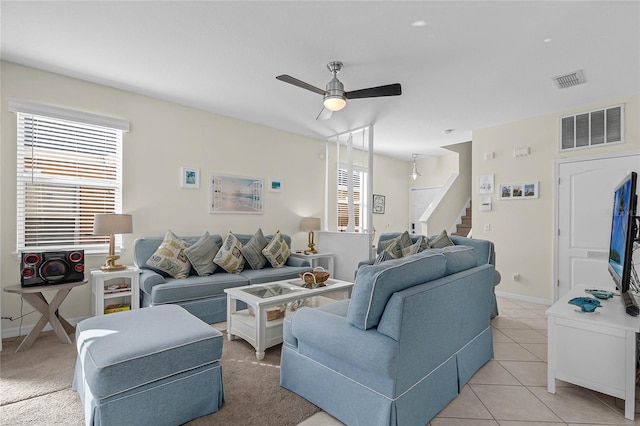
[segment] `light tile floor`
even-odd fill
[[[459,395],[430,422],[428,426],[491,426],[622,425],[640,425],[640,388],[636,387],[636,422],[624,419],[624,401],[557,380],[557,391],[555,395],[547,392],[547,322],[545,314],[548,306],[498,297],[500,315],[492,320],[494,343],[494,358],[473,376]],[[299,426],[332,426],[343,424],[324,412],[320,412],[299,424]]]

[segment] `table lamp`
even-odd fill
[[[109,251],[105,265],[100,267],[104,271],[113,271],[125,269],[126,265],[118,265],[114,263],[120,256],[115,255],[115,239],[114,234],[121,234],[132,233],[132,216],[127,214],[95,214],[94,221],[93,235],[109,235]]]
[[[308,238],[308,245],[309,249],[303,251],[306,254],[315,254],[318,252],[315,250],[314,237],[314,230],[319,230],[321,225],[320,218],[308,217],[302,219],[300,227],[301,231],[309,231]]]

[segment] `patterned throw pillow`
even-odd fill
[[[431,248],[442,248],[455,245],[448,235],[446,230],[443,230],[438,236],[432,239],[429,243]]]
[[[402,257],[404,257],[424,251],[426,249],[430,248],[429,242],[427,237],[422,235],[418,237],[416,242],[407,247],[402,250]]]
[[[267,262],[266,257],[262,254],[262,250],[266,247],[268,243],[260,228],[249,241],[249,242],[242,247],[241,252],[246,261],[252,269],[256,270],[258,269],[262,269]]]
[[[373,264],[376,265],[378,265],[388,260],[390,260],[395,259],[386,251],[381,251],[377,257],[375,259]]]
[[[184,252],[192,266],[199,276],[207,276],[212,274],[218,266],[213,261],[219,250],[218,246],[213,240],[208,232],[204,232],[206,233],[195,243],[184,250]]]
[[[286,262],[290,255],[290,250],[286,242],[282,237],[280,231],[277,231],[271,242],[262,250],[262,254],[267,258],[273,268],[278,268],[284,266]]]
[[[185,242],[177,237],[169,230],[166,234],[163,241],[154,254],[147,260],[146,264],[151,267],[166,273],[177,279],[182,279],[188,276],[190,269],[190,264],[188,259],[183,250],[187,247]]]
[[[230,231],[214,259],[214,263],[215,263],[229,273],[239,273],[244,269],[245,261],[241,251],[242,249],[242,245],[238,238]]]
[[[403,233],[390,241],[384,250],[390,254],[392,258],[397,259],[403,257],[403,250],[408,247],[412,245],[411,239],[407,231]]]

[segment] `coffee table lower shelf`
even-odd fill
[[[248,310],[243,310],[231,314],[231,324],[227,324],[227,338],[232,341],[235,337],[239,337],[251,344],[254,348],[258,347],[256,328],[256,317],[250,314]],[[267,321],[264,330],[264,348],[273,347],[283,342],[283,318],[279,318],[271,321]],[[255,353],[260,361],[264,358],[264,351]]]
[[[267,321],[267,310],[274,307],[283,305],[298,301],[304,301],[304,306],[315,308],[335,301],[345,297],[349,297],[353,284],[332,279],[332,285],[314,290],[303,289],[299,290],[294,288],[294,292],[277,296],[261,298],[251,294],[246,290],[260,289],[266,286],[280,286],[290,288],[292,280],[260,285],[235,288],[224,290],[227,294],[227,337],[229,341],[239,337],[251,344],[256,350],[256,356],[258,360],[264,359],[266,349],[277,345],[283,342],[283,317]],[[242,301],[250,306],[254,314],[250,313],[249,309],[236,310],[236,300]],[[290,315],[294,313],[289,307],[284,315]]]

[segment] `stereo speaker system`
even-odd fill
[[[84,250],[70,250],[68,251],[34,252],[28,252],[22,253],[20,270],[21,280],[22,287],[61,284],[69,282],[82,281],[84,278]]]

